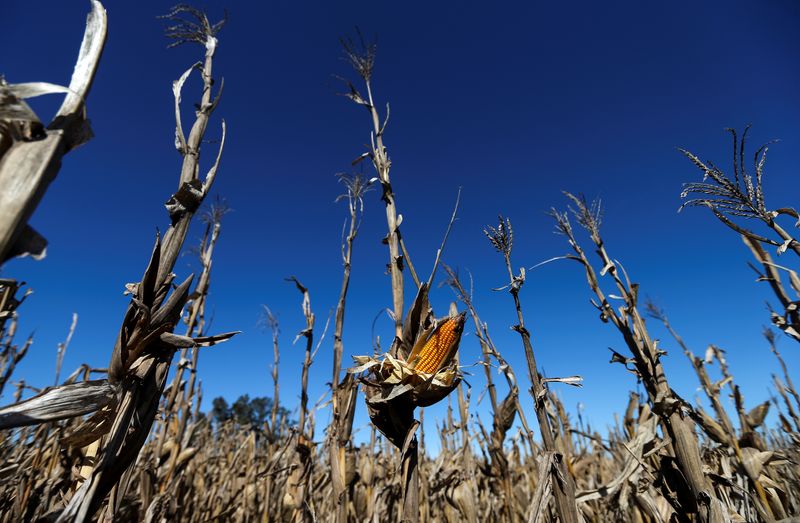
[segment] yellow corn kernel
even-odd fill
[[[448,319],[436,329],[419,352],[417,361],[414,366],[414,369],[419,372],[430,373],[436,372],[440,367],[444,359],[451,354],[451,348],[459,341],[463,324],[463,316],[459,315]]]

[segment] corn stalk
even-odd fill
[[[343,335],[346,301],[350,278],[353,247],[360,223],[360,215],[364,211],[363,195],[370,187],[360,175],[350,177],[342,175],[339,180],[346,186],[346,193],[338,197],[337,201],[347,199],[349,212],[348,232],[342,246],[343,270],[342,284],[335,315],[333,350],[332,406],[333,419],[331,424],[329,438],[329,455],[332,487],[337,502],[336,523],[346,523],[348,519],[351,489],[355,471],[355,463],[351,441],[352,430],[357,394],[357,384],[353,375],[349,373],[345,376],[344,381],[340,383],[341,364],[343,353]]]
[[[310,414],[308,406],[308,379],[309,369],[313,360],[313,340],[315,316],[311,308],[309,291],[294,276],[286,280],[292,282],[303,296],[302,309],[307,326],[297,335],[296,339],[305,338],[305,350],[301,373],[301,394],[298,427],[294,446],[295,454],[284,500],[284,507],[289,509],[291,514],[289,521],[296,523],[304,523],[314,520],[309,502],[311,498],[309,493],[313,462],[313,428],[306,428],[310,420]]]
[[[70,151],[91,139],[92,133],[87,116],[85,104],[103,51],[107,32],[106,10],[98,0],[92,0],[78,59],[68,88],[42,82],[10,85],[0,76],[0,185],[3,189],[0,193],[0,265],[13,256],[33,255],[38,258],[44,257],[47,241],[27,223],[60,169],[62,158]],[[25,99],[53,93],[66,93],[66,97],[50,124],[45,127],[29,106],[25,103]]]
[[[710,480],[704,475],[699,449],[692,421],[683,412],[688,407],[670,388],[660,359],[663,354],[647,331],[644,319],[638,309],[638,284],[631,284],[627,276],[609,256],[600,234],[601,213],[598,201],[589,206],[583,199],[565,193],[575,206],[572,211],[579,224],[589,232],[597,254],[603,266],[600,275],[611,278],[624,305],[616,311],[610,304],[606,295],[602,289],[596,272],[576,238],[570,223],[568,213],[552,210],[551,214],[556,222],[556,231],[565,236],[574,254],[566,257],[580,263],[584,268],[589,286],[599,301],[592,302],[599,311],[604,322],[610,321],[620,332],[633,356],[632,361],[637,375],[645,387],[651,407],[660,418],[665,431],[669,435],[674,453],[674,461],[668,457],[662,458],[661,468],[667,487],[675,494],[668,496],[678,514],[698,514],[700,521],[714,523],[724,521],[724,508],[714,496]],[[627,359],[621,356],[621,361],[627,365]]]
[[[553,430],[547,415],[546,406],[548,392],[538,371],[529,331],[525,327],[519,292],[525,280],[525,270],[521,270],[519,276],[514,275],[510,256],[513,245],[513,233],[510,220],[500,217],[498,228],[488,228],[484,231],[494,248],[503,256],[509,279],[507,287],[514,300],[518,323],[511,328],[521,335],[530,379],[532,385],[531,392],[545,452],[553,456],[550,470],[552,480],[556,509],[562,522],[567,523],[575,523],[579,522],[576,502],[574,481],[567,468],[566,461],[568,457],[557,452]]]
[[[766,250],[767,246],[776,248],[777,255],[790,251],[800,257],[800,242],[779,224],[778,218],[787,217],[795,219],[795,227],[800,226],[800,214],[794,208],[784,207],[771,210],[767,208],[762,184],[768,144],[763,145],[754,152],[752,174],[748,173],[744,158],[748,125],[739,140],[735,129],[729,129],[733,143],[733,180],[710,162],[705,163],[691,152],[681,149],[682,153],[703,172],[703,182],[685,183],[680,197],[688,198],[680,207],[700,206],[708,208],[720,222],[739,234],[763,268],[763,272],[751,265],[759,275],[758,281],[768,282],[784,311],[771,310],[772,323],[796,341],[800,343],[800,312],[797,301],[791,298],[780,278],[780,271],[789,273],[791,286],[796,296],[800,296],[800,278],[794,270],[774,263]],[[760,221],[773,235],[764,236],[741,224],[743,220]]]
[[[110,429],[104,439],[93,470],[69,502],[57,521],[85,521],[91,518],[111,490],[115,487],[115,494],[109,502],[108,513],[113,516],[124,497],[127,483],[116,485],[136,458],[150,431],[175,351],[184,348],[213,345],[229,338],[236,333],[196,338],[172,334],[187,300],[192,277],[187,278],[170,293],[174,278],[173,267],[182,247],[194,214],[210,191],[217,173],[225,139],[225,125],[222,126],[222,137],[216,159],[203,180],[199,176],[200,150],[209,120],[220,99],[220,93],[213,97],[213,61],[218,42],[216,36],[224,21],[212,25],[202,12],[187,6],[178,6],[165,17],[175,24],[167,29],[167,35],[173,39],[173,46],[185,43],[197,43],[203,46],[205,53],[204,61],[193,66],[174,85],[176,116],[176,147],[183,158],[178,191],[166,203],[171,223],[162,239],[158,238],[141,282],[127,286],[133,298],[125,315],[109,366],[108,381],[116,390],[116,406]],[[181,87],[193,69],[200,70],[204,89],[188,139],[184,137],[180,112]],[[86,431],[97,430],[88,424]]]

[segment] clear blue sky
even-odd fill
[[[428,273],[459,186],[463,186],[462,207],[444,261],[474,275],[476,304],[499,346],[521,376],[526,374],[510,296],[489,290],[506,283],[502,261],[480,232],[501,213],[510,217],[515,229],[514,265],[527,267],[567,251],[563,237],[554,235],[547,208],[566,205],[561,189],[604,199],[604,234],[610,254],[621,261],[645,294],[666,308],[674,325],[698,353],[711,341],[728,349],[731,367],[751,406],[767,397],[770,375],[778,369],[760,334],[771,294],[746,265],[750,255],[739,239],[700,208],[677,213],[681,183],[698,179],[700,173],[675,150],[681,145],[730,169],[730,142],[722,128],[753,123],[752,144],[780,138],[769,154],[766,185],[768,207],[796,206],[800,108],[800,3],[773,0],[760,2],[453,3],[409,2],[207,2],[200,5],[215,19],[227,8],[231,19],[221,34],[215,73],[225,77],[225,95],[217,112],[229,125],[228,142],[215,188],[235,210],[225,218],[214,264],[210,301],[214,331],[243,330],[235,340],[202,353],[199,370],[206,396],[270,395],[271,340],[257,325],[261,303],[278,312],[282,330],[281,399],[292,409],[297,403],[302,348],[290,342],[303,325],[298,292],[283,278],[295,274],[309,289],[320,329],[336,301],[341,280],[340,233],[347,209],[333,200],[341,190],[333,174],[346,170],[368,140],[367,113],[335,94],[343,88],[331,75],[354,76],[341,56],[338,38],[357,25],[380,38],[374,85],[379,102],[390,101],[393,115],[385,138],[393,160],[392,176],[411,257],[421,273]],[[63,367],[66,374],[83,362],[106,366],[125,308],[124,285],[141,277],[157,228],[164,230],[168,222],[163,203],[176,186],[180,159],[173,146],[172,81],[199,56],[197,47],[168,50],[157,15],[168,11],[169,2],[108,2],[109,38],[88,106],[96,138],[67,157],[31,224],[51,241],[45,261],[15,260],[4,267],[3,276],[25,280],[36,292],[21,309],[21,335],[35,330],[35,344],[15,375],[41,387],[52,382],[57,343],[65,337],[73,311],[81,317]],[[531,271],[521,296],[540,365],[549,376],[580,374],[586,379],[583,389],[559,390],[569,407],[584,403],[584,416],[601,427],[623,408],[635,380],[619,366],[608,365],[608,348],[625,349],[614,327],[599,322],[579,265],[563,261]],[[0,70],[10,82],[41,81],[68,84],[89,2],[11,0],[0,20]],[[386,274],[385,217],[378,193],[371,193],[356,248],[345,334],[346,355],[370,352],[370,326],[377,311],[392,303]],[[654,336],[662,338],[671,383],[685,397],[695,396],[696,380],[686,360],[664,331],[651,322]],[[330,332],[311,371],[311,401],[321,397],[331,373]],[[800,366],[797,344],[781,336],[780,346],[795,373]],[[462,343],[462,361],[476,361],[480,350],[470,329]],[[440,287],[432,298],[443,313],[452,292]],[[180,277],[195,269],[188,255],[176,265]],[[47,119],[59,99],[34,104]],[[476,399],[484,386],[481,372],[469,379]],[[187,105],[197,99],[196,80],[183,91]],[[377,325],[386,341],[392,327],[386,318]],[[367,422],[361,406],[355,424]],[[425,421],[443,414],[435,407]]]

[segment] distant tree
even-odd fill
[[[220,423],[231,419],[231,410],[226,400],[222,397],[216,397],[212,402],[212,406],[211,417],[215,422]]]
[[[251,413],[252,421],[257,425],[263,424],[271,411],[273,403],[272,398],[264,397],[255,397],[250,403],[252,411]]]
[[[253,419],[251,401],[248,394],[243,394],[232,404],[231,411],[233,420],[240,425],[250,425]]]
[[[212,409],[209,416],[214,422],[219,423],[231,420],[240,426],[262,427],[269,419],[273,405],[272,397],[256,397],[251,399],[248,394],[243,394],[236,399],[231,406],[223,397],[216,397],[212,402]],[[290,417],[290,412],[285,408],[279,405],[276,423],[279,427],[284,424],[291,425],[295,423]]]

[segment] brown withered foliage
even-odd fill
[[[575,262],[601,320],[619,334],[625,350],[612,351],[611,368],[643,391],[619,398],[620,418],[602,433],[564,407],[557,387],[581,385],[580,376],[545,377],[535,359],[546,348],[532,344],[537,325],[523,313],[526,272],[512,264],[513,245],[531,240],[504,217],[484,231],[490,243],[476,246],[478,254],[495,249],[502,257],[503,291],[509,292],[509,326],[520,335],[520,346],[497,347],[472,295],[473,283],[441,260],[459,208],[460,192],[427,281],[419,278],[401,230],[402,219],[390,177],[391,162],[385,140],[389,114],[376,106],[373,81],[378,46],[359,35],[342,40],[345,56],[362,83],[347,83],[346,97],[368,112],[370,142],[354,163],[372,164],[376,178],[340,174],[347,210],[342,236],[342,281],[333,319],[332,370],[312,366],[326,336],[311,306],[312,291],[293,276],[287,280],[299,291],[305,328],[296,337],[303,364],[297,368],[282,367],[278,317],[265,305],[264,324],[272,333],[265,360],[271,362],[272,408],[256,423],[211,418],[202,412],[202,351],[237,334],[209,335],[208,301],[212,298],[214,253],[223,246],[224,202],[208,206],[207,199],[218,171],[226,135],[224,121],[218,148],[204,177],[200,176],[201,146],[223,91],[213,78],[215,53],[225,21],[213,22],[201,10],[179,4],[164,17],[171,46],[200,44],[203,58],[175,80],[175,146],[182,159],[177,188],[166,204],[168,224],[149,254],[141,280],[125,286],[130,300],[106,367],[83,365],[62,380],[61,363],[77,325],[77,315],[57,351],[55,385],[37,388],[16,377],[33,340],[16,332],[29,290],[23,282],[0,278],[0,390],[15,400],[0,409],[0,522],[32,521],[351,522],[660,522],[791,522],[800,519],[800,394],[779,348],[780,332],[800,342],[800,278],[791,266],[800,244],[779,220],[800,218],[792,207],[768,208],[763,186],[766,146],[756,151],[751,172],[744,167],[745,140],[732,131],[734,147],[733,177],[685,150],[705,180],[684,186],[685,206],[702,206],[741,237],[756,259],[757,279],[769,285],[778,304],[772,307],[763,350],[774,355],[782,373],[773,376],[771,401],[749,405],[722,348],[713,344],[696,354],[657,304],[640,300],[642,291],[603,241],[601,204],[567,193],[567,208],[550,212],[570,251],[559,259]],[[43,83],[11,84],[0,76],[0,264],[14,256],[43,254],[46,241],[26,224],[67,152],[91,139],[85,105],[106,37],[104,6],[94,0],[70,89]],[[376,188],[386,213],[391,340],[367,356],[343,344],[351,272],[359,267],[355,247],[367,193]],[[672,389],[663,361],[668,352],[657,341],[647,320],[661,324],[672,339],[663,345],[689,360],[685,371],[694,373],[705,400],[692,405]],[[195,214],[203,219],[202,237],[196,250],[199,278],[173,274]],[[190,74],[199,73],[203,85],[188,137],[184,131],[180,96]],[[25,102],[26,97],[54,93],[67,95],[52,123],[44,125]],[[296,421],[281,410],[278,371],[301,378]],[[430,302],[439,264],[456,299],[446,314],[436,315]],[[426,437],[437,439],[438,453],[426,452],[425,408],[441,401],[448,413]],[[308,396],[308,380],[333,374],[327,395],[314,404]],[[471,374],[461,355],[467,343],[480,347],[479,370]],[[372,423],[355,438],[354,415],[362,401]],[[508,361],[512,350],[525,356],[527,373],[521,374]],[[319,427],[319,411],[330,404],[330,422]],[[763,235],[744,225],[757,221],[767,228]],[[475,408],[488,396],[488,416]],[[772,253],[792,259],[776,264]]]

